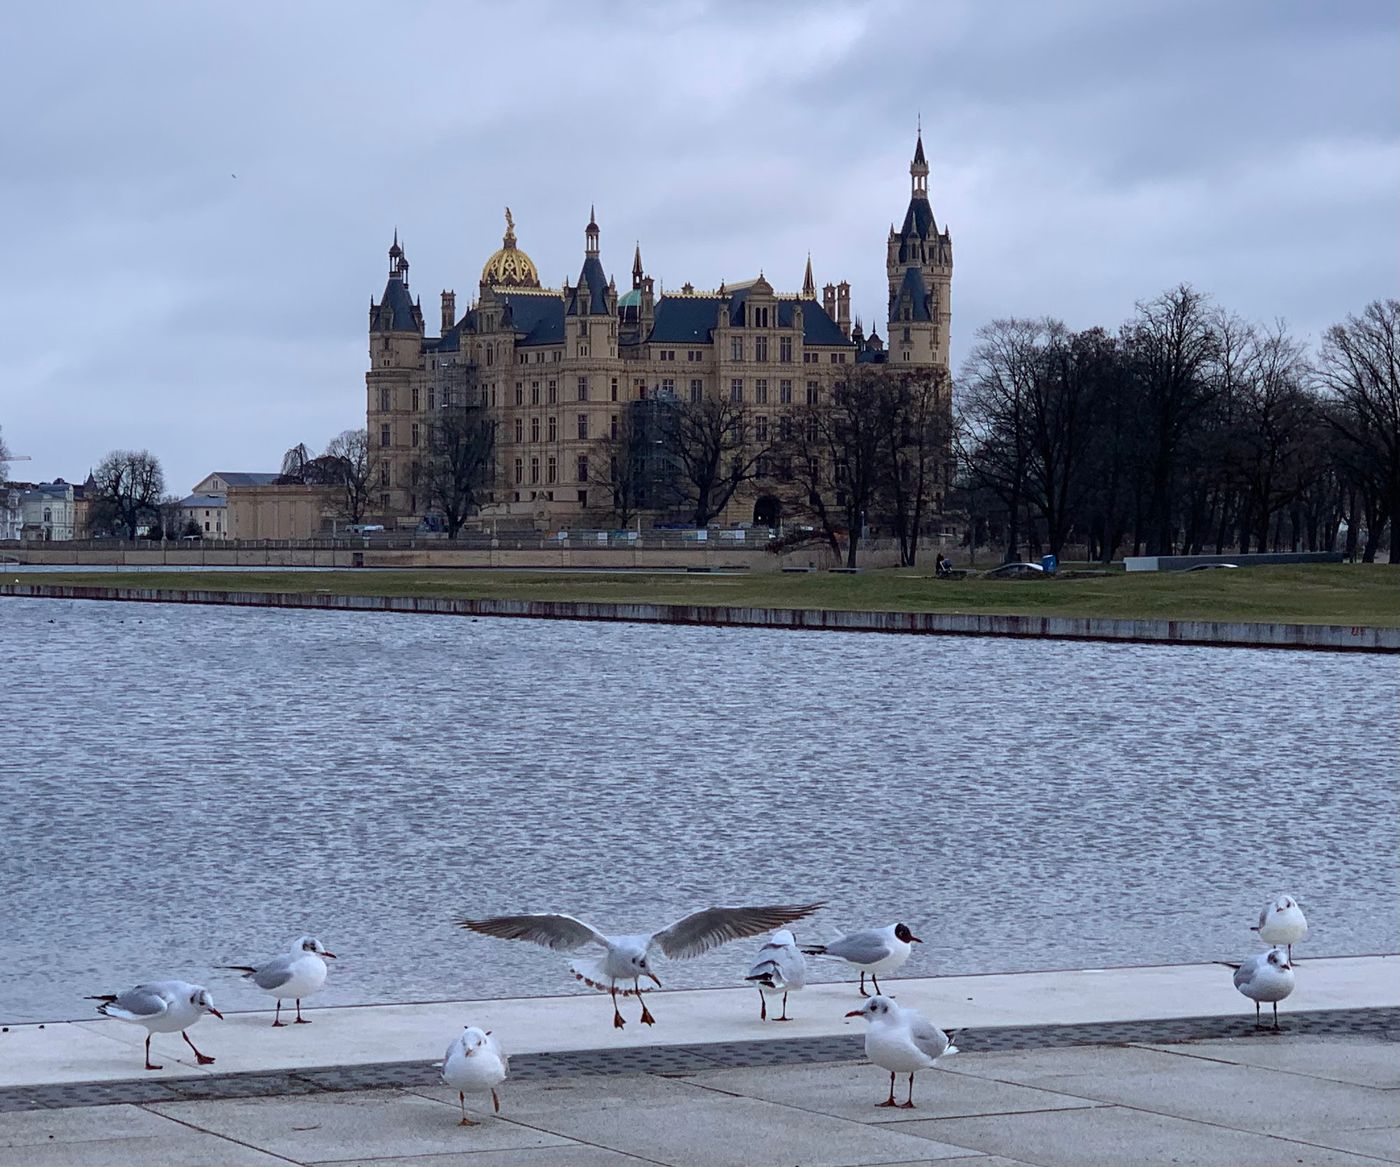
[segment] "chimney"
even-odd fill
[[[836,288],[836,314],[835,319],[848,340],[851,335],[850,295],[850,284],[843,280]]]
[[[441,294],[441,329],[444,334],[454,326],[456,321],[455,304],[455,291],[444,290]]]
[[[829,317],[835,320],[836,316],[836,290],[833,284],[829,283],[823,286],[823,307]]]

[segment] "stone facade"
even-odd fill
[[[414,526],[429,508],[421,483],[435,411],[446,405],[482,405],[497,422],[496,473],[481,519],[547,527],[605,523],[610,502],[591,463],[631,403],[655,397],[692,401],[718,396],[743,403],[757,432],[776,432],[787,410],[828,400],[833,386],[859,362],[886,363],[912,371],[947,372],[951,316],[951,235],[936,226],[927,191],[928,168],[920,135],[910,169],[912,194],[902,227],[887,238],[888,344],[852,321],[849,283],[826,284],[819,298],[809,259],[801,291],[779,292],[764,276],[702,292],[689,285],[659,297],[636,249],[629,290],[621,293],[602,265],[599,226],[592,211],[584,233],[584,256],[577,282],[555,289],[542,287],[534,261],[519,248],[510,211],[502,246],[484,265],[474,304],[459,314],[454,291],[441,293],[439,337],[428,336],[421,302],[409,293],[409,262],[395,233],[385,291],[370,307],[366,413],[368,434],[378,462],[370,509],[386,522]],[[754,497],[765,494],[761,482],[726,511],[725,521],[756,519]]]
[[[227,491],[228,537],[243,540],[301,540],[332,536],[335,530],[337,508],[343,496],[340,488],[328,486],[263,484],[257,485],[230,486]]]

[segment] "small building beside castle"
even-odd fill
[[[937,226],[927,192],[928,167],[920,134],[910,167],[911,193],[901,228],[889,230],[885,256],[889,295],[885,338],[852,321],[849,282],[828,283],[818,292],[809,258],[800,291],[779,291],[763,276],[701,292],[688,283],[659,297],[636,247],[629,287],[621,293],[602,263],[601,228],[590,210],[578,279],[557,289],[542,286],[535,261],[520,247],[509,208],[502,245],[484,264],[473,303],[459,312],[454,291],[441,292],[438,336],[429,336],[421,302],[409,290],[409,262],[395,232],[384,291],[370,306],[366,420],[377,464],[369,509],[388,523],[413,527],[429,510],[423,473],[435,411],[445,406],[479,405],[496,421],[495,473],[480,518],[534,526],[606,525],[611,502],[590,459],[599,457],[599,441],[617,433],[620,417],[632,403],[653,398],[695,402],[720,395],[748,411],[756,435],[775,432],[791,408],[828,402],[833,387],[861,362],[885,363],[914,373],[947,374],[951,315],[952,246],[950,232]],[[770,523],[778,516],[775,494],[761,481],[731,502],[725,520]]]

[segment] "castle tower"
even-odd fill
[[[890,363],[934,364],[947,369],[951,315],[952,248],[950,231],[938,229],[928,196],[927,184],[929,171],[920,130],[910,168],[911,190],[909,205],[900,230],[891,227],[887,248],[887,273],[889,285],[888,347]]]
[[[396,231],[389,252],[389,272],[384,291],[378,303],[371,301],[369,323],[369,368],[366,374],[366,414],[368,435],[379,473],[371,488],[369,508],[370,514],[415,513],[418,508],[411,467],[416,453],[413,436],[423,437],[413,387],[422,363],[424,320],[421,304],[415,301],[408,290],[408,262]]]

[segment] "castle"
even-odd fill
[[[947,372],[951,313],[952,243],[948,229],[939,230],[928,196],[928,168],[920,132],[912,161],[910,201],[900,229],[891,226],[887,242],[888,324],[885,339],[852,323],[849,283],[825,284],[819,301],[809,256],[800,292],[779,292],[763,277],[702,292],[688,284],[658,297],[636,246],[629,288],[621,294],[602,264],[599,225],[591,211],[584,233],[584,257],[576,283],[543,288],[535,262],[519,245],[509,207],[502,246],[484,263],[475,302],[459,315],[454,291],[441,292],[439,336],[428,336],[421,302],[409,292],[409,263],[395,231],[384,293],[370,305],[366,429],[377,460],[370,508],[397,525],[413,526],[428,508],[422,477],[435,410],[447,405],[481,405],[496,422],[496,472],[481,516],[526,525],[606,525],[610,501],[589,465],[603,439],[616,435],[620,411],[650,396],[695,402],[718,394],[748,410],[757,436],[772,430],[793,406],[821,404],[856,363],[883,362],[912,371]],[[774,522],[781,504],[761,481],[725,514],[726,521]]]

